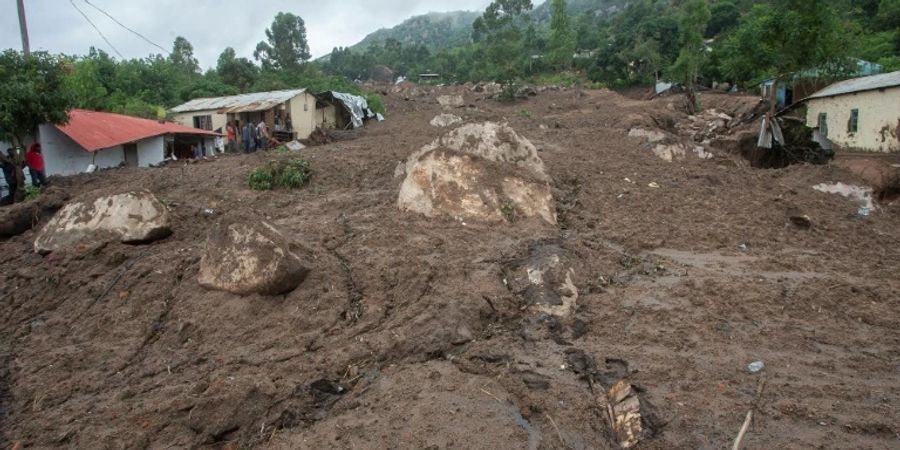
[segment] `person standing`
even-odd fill
[[[233,122],[229,122],[226,128],[227,140],[227,151],[234,154],[237,140],[237,132],[235,128],[235,124]]]
[[[15,202],[17,187],[17,183],[15,161],[16,159],[13,147],[6,150],[6,155],[0,154],[0,165],[2,168],[3,176],[9,192],[9,202],[11,203]]]
[[[265,120],[261,120],[257,126],[257,148],[263,150],[268,149],[268,136],[269,138],[268,128]]]
[[[34,142],[30,147],[25,156],[26,164],[29,169],[30,176],[32,181],[32,185],[36,187],[42,187],[47,185],[45,173],[45,166],[40,142]]]
[[[243,149],[244,153],[251,153],[251,145],[252,141],[251,128],[253,130],[252,121],[248,121],[244,126],[242,130],[243,145]]]

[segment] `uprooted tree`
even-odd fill
[[[0,138],[20,147],[24,147],[24,139],[34,134],[40,124],[65,124],[68,120],[68,111],[73,105],[72,97],[65,87],[65,66],[62,60],[45,52],[36,52],[28,56],[13,50],[7,50],[0,54],[0,113]],[[19,195],[24,193],[23,155],[18,151],[12,162],[16,168],[16,179]],[[5,153],[1,158],[6,159]]]

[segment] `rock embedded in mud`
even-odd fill
[[[35,240],[34,247],[36,252],[44,254],[86,243],[106,242],[116,240],[129,244],[150,242],[164,238],[171,234],[170,219],[167,207],[148,191],[139,191],[96,198],[93,202],[81,201],[67,204],[46,224]]]
[[[434,127],[443,128],[449,127],[456,124],[460,123],[464,120],[457,115],[444,113],[434,117],[430,122],[430,125]]]
[[[410,156],[404,167],[398,167],[398,172],[406,175],[399,194],[398,205],[402,210],[421,213],[429,217],[447,216],[462,220],[476,220],[488,222],[514,221],[520,217],[539,217],[551,224],[556,224],[556,214],[548,175],[534,145],[507,126],[494,123],[464,125],[450,132]]]
[[[217,224],[210,230],[201,263],[198,279],[199,283],[206,288],[225,291],[240,295],[260,294],[265,295],[277,295],[289,293],[302,283],[308,273],[308,269],[304,267],[299,257],[290,249],[290,245],[285,236],[269,223],[263,221],[243,220],[235,218],[228,218]]]
[[[442,106],[447,108],[452,107],[461,107],[465,105],[465,101],[462,95],[441,95],[437,97],[438,103]]]

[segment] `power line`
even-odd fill
[[[156,48],[158,48],[167,54],[171,53],[170,51],[152,41],[140,33],[128,27],[122,23],[106,11],[95,5],[88,0],[84,0],[86,4],[87,4],[100,12],[106,16],[114,22],[126,30],[134,34]]]
[[[74,2],[74,0],[70,0],[71,5],[82,15],[85,19],[97,32],[109,46],[122,60],[126,59],[116,48],[108,39],[102,32],[94,23]]]

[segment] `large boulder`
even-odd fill
[[[309,271],[303,265],[300,259],[291,249],[287,238],[272,225],[266,222],[246,218],[233,217],[227,218],[213,226],[208,235],[205,251],[202,257],[198,279],[199,283],[206,288],[225,291],[240,295],[258,294],[265,295],[276,295],[285,294],[295,289],[306,277]]]
[[[441,95],[437,97],[438,103],[442,106],[446,108],[461,107],[465,106],[465,101],[462,95]]]
[[[492,123],[466,125],[450,132],[410,156],[400,173],[405,172],[406,177],[401,187],[398,199],[400,209],[419,213],[429,217],[447,216],[462,220],[473,220],[489,222],[512,221],[522,217],[539,217],[551,224],[556,224],[556,215],[548,176],[534,146],[507,126]]]
[[[80,201],[67,204],[46,224],[37,237],[34,244],[35,251],[44,254],[86,243],[104,241],[118,241],[130,244],[148,243],[166,237],[171,234],[169,210],[149,191],[139,191],[96,198],[93,202]]]

